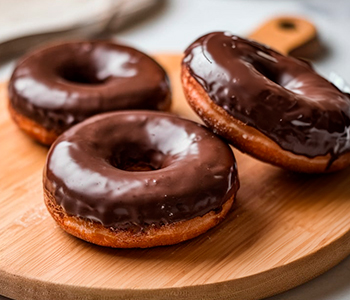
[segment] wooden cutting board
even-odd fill
[[[178,245],[142,250],[138,249],[122,250],[99,247],[77,239],[63,232],[55,223],[44,206],[42,192],[42,170],[48,149],[35,143],[20,131],[10,119],[6,109],[6,87],[4,83],[0,88],[0,208],[0,294],[17,299],[197,299],[257,299],[281,292],[305,282],[329,269],[350,254],[350,169],[334,174],[313,176],[291,173],[260,162],[235,150],[241,184],[234,209],[223,223],[198,238]],[[179,55],[161,55],[157,58],[170,74],[174,95],[173,112],[191,119],[198,120],[185,101],[179,81],[180,59]]]

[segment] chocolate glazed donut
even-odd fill
[[[238,37],[226,32],[214,32],[200,38],[187,48],[182,65],[182,80],[185,94],[191,106],[210,128],[222,136],[240,150],[266,162],[294,171],[315,173],[338,170],[350,165],[350,101],[349,94],[343,93],[332,84],[315,72],[307,62],[283,55],[258,43]]]
[[[99,245],[124,248],[139,247],[149,247],[174,244],[197,236],[219,223],[229,211],[239,186],[235,159],[229,146],[205,127],[166,113],[139,111],[126,111],[97,115],[71,128],[61,135],[52,146],[49,152],[43,178],[45,201],[49,211],[60,226],[69,233],[85,240]]]
[[[166,73],[160,65],[147,55],[133,48],[104,41],[84,41],[59,44],[32,52],[19,61],[9,82],[10,113],[15,121],[23,130],[42,143],[50,144],[64,131],[73,125],[93,115],[104,112],[129,109],[169,110],[171,101],[170,88]]]

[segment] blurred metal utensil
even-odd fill
[[[0,40],[0,64],[11,58],[13,58],[33,48],[45,43],[61,40],[80,39],[95,37],[106,31],[110,32],[117,30],[129,21],[152,9],[164,0],[111,0],[105,2],[106,7],[101,11],[104,13],[96,14],[87,14],[85,19],[81,17],[76,20],[70,20],[67,25],[66,23],[59,26],[54,22],[47,28],[43,27],[40,31],[32,29],[32,33],[28,35],[28,30],[22,27],[23,36],[18,33],[14,33],[13,38]]]

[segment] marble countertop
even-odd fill
[[[348,0],[319,1],[313,0],[304,1],[246,0],[236,1],[230,0],[169,0],[149,16],[127,27],[115,34],[117,39],[150,53],[161,52],[181,52],[197,37],[208,32],[218,30],[226,30],[242,36],[247,35],[268,18],[279,15],[298,15],[307,18],[316,25],[321,39],[327,48],[327,54],[314,63],[315,68],[326,77],[333,71],[345,79],[345,81],[350,82],[350,57],[349,53],[350,45],[350,40],[346,38],[349,26],[350,4]],[[330,300],[350,300],[350,256],[337,266],[315,279],[291,290],[265,300],[294,300],[307,299]],[[14,66],[14,61],[0,65],[0,81],[8,79]],[[0,300],[8,299],[0,296]]]

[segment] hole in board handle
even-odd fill
[[[286,30],[295,30],[296,28],[296,26],[294,22],[289,20],[283,20],[279,21],[278,25],[281,29]]]

